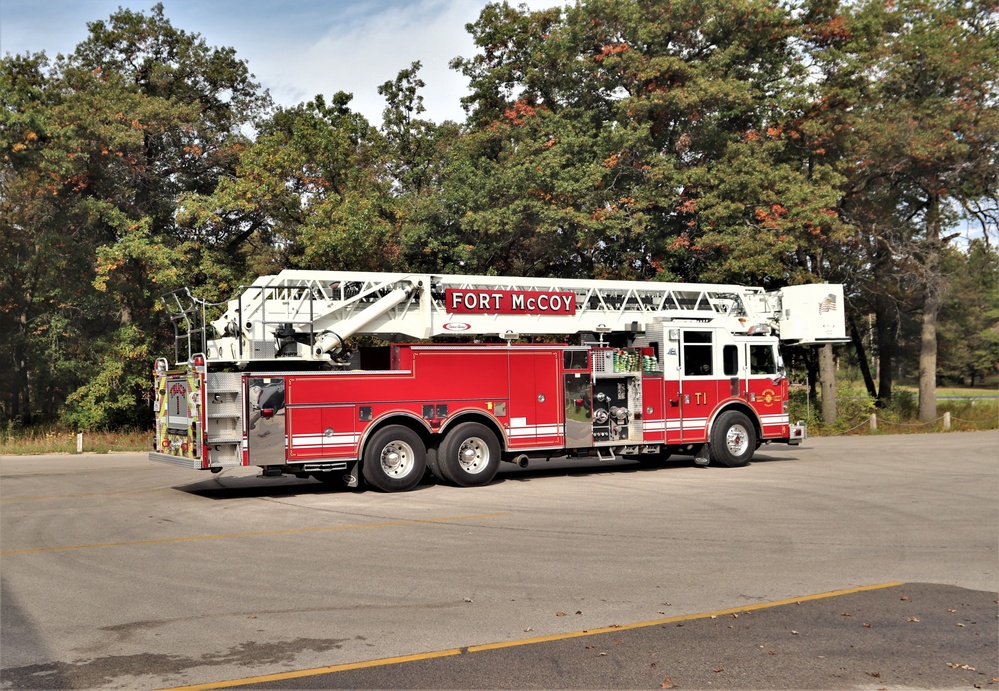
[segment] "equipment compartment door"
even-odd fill
[[[286,456],[286,430],[285,379],[281,377],[247,377],[247,440],[250,465],[262,466],[284,464]]]
[[[564,444],[563,427],[561,421],[563,385],[560,374],[561,351],[547,350],[543,351],[527,350],[519,352],[513,350],[510,354],[510,447],[515,448],[544,447],[560,447]]]

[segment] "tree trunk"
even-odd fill
[[[817,389],[818,373],[817,360],[814,349],[809,347],[804,347],[804,356],[807,372],[807,381],[809,389],[809,395],[812,401],[817,399]]]
[[[937,323],[941,302],[942,287],[940,273],[940,197],[934,193],[929,196],[927,212],[927,253],[924,267],[925,273],[925,290],[921,328],[921,341],[919,361],[919,418],[924,423],[930,423],[937,419],[936,390],[937,340]]]
[[[876,398],[878,394],[870,368],[866,351],[853,315],[849,315],[849,319],[850,335],[856,354],[863,378],[868,392],[871,398]]]
[[[897,349],[897,343],[899,331],[899,324],[897,306],[893,300],[886,296],[880,294],[875,296],[875,319],[879,362],[877,404],[879,408],[886,408],[891,402],[893,385],[894,355]]]
[[[10,419],[17,420],[26,427],[33,423],[32,412],[30,382],[28,361],[26,349],[29,315],[25,308],[18,316],[18,327],[13,346],[13,380],[12,405]],[[29,302],[25,304],[30,304],[30,293],[29,294]]]
[[[836,393],[836,384],[832,343],[820,347],[819,354],[820,386],[821,390],[822,421],[826,425],[833,425],[836,421],[837,416]]]
[[[933,422],[937,417],[936,394],[936,374],[937,352],[936,329],[939,310],[941,301],[938,287],[928,287],[924,302],[921,326],[921,346],[919,360],[919,416],[921,421],[925,423]]]

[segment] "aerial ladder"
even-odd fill
[[[175,362],[186,362],[199,353],[211,364],[243,368],[265,361],[330,366],[346,362],[345,341],[352,336],[367,335],[390,341],[462,336],[512,341],[529,336],[593,334],[598,338],[611,334],[641,335],[653,323],[701,323],[724,326],[734,334],[775,333],[784,343],[814,345],[845,340],[842,285],[814,284],[785,287],[770,293],[759,287],[723,284],[340,271],[286,270],[259,278],[226,303],[213,304],[196,297],[186,288],[162,298],[175,329]],[[212,310],[223,313],[212,320]]]

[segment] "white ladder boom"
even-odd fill
[[[797,286],[769,294],[760,288],[729,284],[706,284],[574,279],[336,271],[289,270],[259,278],[228,303],[223,316],[211,322],[218,337],[206,341],[208,360],[243,362],[270,358],[324,360],[352,334],[368,334],[391,340],[400,337],[427,339],[437,336],[476,335],[515,339],[522,335],[641,332],[655,320],[700,323],[722,326],[735,333],[759,333],[767,327],[786,331],[781,338],[801,343],[840,342],[844,337],[842,286],[829,284]],[[827,318],[824,324],[815,325],[810,313]]]

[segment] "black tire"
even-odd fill
[[[436,479],[442,482],[448,483],[452,482],[439,461],[440,456],[439,451],[436,447],[427,448],[427,464],[430,471]]]
[[[757,444],[755,428],[752,423],[746,415],[737,411],[727,411],[717,419],[711,431],[710,438],[710,457],[712,462],[729,467],[738,467],[746,465],[751,459],[756,449]]]
[[[500,461],[500,446],[495,434],[485,425],[475,422],[466,422],[458,425],[447,433],[439,448],[437,462],[438,467],[450,482],[462,487],[482,486],[492,482],[498,470]]]
[[[386,492],[398,492],[411,490],[419,484],[426,472],[426,450],[423,440],[415,431],[400,425],[391,425],[376,432],[367,443],[363,454],[362,473],[365,480],[369,485]]]

